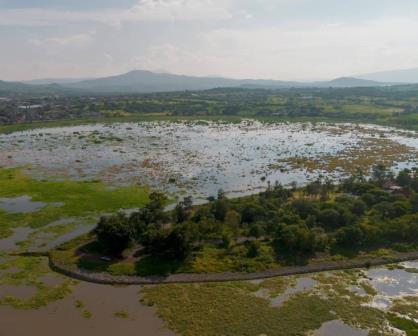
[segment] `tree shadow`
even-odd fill
[[[162,257],[149,255],[145,255],[139,259],[135,264],[135,270],[137,275],[144,276],[151,276],[155,275],[162,276],[167,276],[171,274],[176,273],[179,269],[184,263],[184,261],[174,260],[170,260]]]
[[[338,255],[343,257],[352,259],[358,257],[360,252],[360,249],[358,248],[343,246],[333,246],[330,250],[330,255],[332,256],[336,256]]]
[[[281,264],[287,266],[303,266],[308,265],[310,261],[314,256],[314,254],[310,253],[297,253],[283,252],[283,251],[279,253],[277,257],[277,261]]]
[[[112,256],[108,254],[104,245],[96,240],[88,243],[79,247],[76,251],[76,253],[79,257],[77,261],[77,267],[81,269],[92,271],[97,271],[102,272],[107,271],[108,267],[121,261],[121,257],[117,256]],[[103,259],[105,256],[106,260]]]

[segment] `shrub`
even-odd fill
[[[259,256],[261,246],[259,241],[248,241],[246,244],[247,252],[246,254],[248,258],[255,258],[255,257]]]
[[[97,226],[95,232],[99,241],[105,246],[107,251],[111,253],[116,255],[120,254],[123,250],[127,248],[134,236],[134,231],[132,226],[130,222],[127,217],[123,214],[118,214],[113,216],[105,217],[101,217]]]

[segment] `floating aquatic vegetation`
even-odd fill
[[[191,194],[196,199],[205,199],[216,194],[220,187],[232,197],[254,193],[276,181],[286,184],[296,181],[300,185],[324,173],[337,178],[361,168],[366,169],[378,162],[402,168],[416,163],[416,151],[418,144],[417,133],[370,125],[290,123],[262,123],[250,120],[246,120],[239,123],[199,122],[150,122],[104,125],[100,124],[94,125],[54,128],[43,131],[36,130],[0,135],[1,147],[0,164],[6,167],[32,165],[30,173],[38,178],[53,176],[57,177],[85,179],[100,179],[112,184],[142,184],[176,194]]]

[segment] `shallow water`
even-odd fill
[[[163,321],[155,315],[154,309],[143,305],[139,301],[139,286],[118,287],[81,283],[75,287],[73,293],[66,298],[38,310],[17,310],[4,306],[0,306],[0,335],[15,336],[19,335],[70,336],[78,335],[105,336],[123,335],[130,336],[166,336],[175,335],[165,328]],[[113,315],[118,311],[128,312],[128,318],[118,318]],[[90,318],[83,317],[83,310],[88,310],[91,314]],[[81,300],[84,308],[76,308],[76,300]]]
[[[317,283],[314,279],[306,277],[296,279],[295,285],[290,287],[286,289],[284,293],[275,297],[271,297],[269,294],[269,290],[265,288],[262,288],[253,294],[256,296],[269,300],[272,307],[279,307],[285,302],[291,298],[291,296],[297,294],[306,290],[312,289]],[[253,281],[253,283],[257,283]]]
[[[349,287],[349,290],[355,293],[360,296],[364,296],[368,294],[366,292],[363,288],[359,286],[357,286],[353,285]]]
[[[375,268],[367,271],[367,276],[371,279],[370,281],[373,286],[377,290],[380,295],[391,297],[406,295],[413,295],[418,294],[418,273],[413,273],[407,272],[401,269],[390,270],[383,268]]]
[[[370,306],[381,310],[388,310],[392,305],[392,301],[389,297],[381,295],[376,295],[378,296],[373,297],[372,301],[370,304]]]
[[[22,285],[14,286],[16,285],[0,285],[0,300],[3,299],[8,296],[19,299],[28,299],[34,295],[35,295],[38,289],[34,286]]]
[[[9,252],[14,250],[18,248],[17,243],[23,241],[25,241],[33,231],[33,229],[26,227],[17,227],[19,228],[15,228],[13,234],[9,237],[4,239],[0,239],[0,253],[1,251],[5,252],[5,251]]]
[[[369,332],[351,327],[339,320],[335,320],[333,321],[325,322],[314,334],[314,336],[367,336]]]
[[[40,281],[47,286],[51,286],[53,287],[59,285],[60,285],[64,282],[64,278],[63,277],[51,272],[39,278]]]
[[[12,213],[28,213],[35,212],[41,209],[47,205],[46,203],[33,201],[31,197],[27,195],[14,198],[0,198],[0,209]]]
[[[50,236],[52,235],[46,233],[38,235],[33,239],[32,239],[27,251],[34,252],[41,252],[48,251],[60,245],[73,239],[89,232],[94,228],[96,224],[82,224],[82,223],[75,228],[75,229],[63,234],[61,234],[55,238],[51,239]]]
[[[165,326],[163,322],[156,314],[154,309],[143,305],[140,301],[140,286],[111,286],[80,282],[73,286],[72,293],[61,300],[56,301],[38,309],[21,310],[5,305],[0,305],[0,336],[41,335],[51,336],[60,335],[68,336],[79,335],[91,335],[110,336],[122,334],[127,336],[142,335],[146,336],[150,335],[165,336],[174,335]],[[36,287],[28,285],[0,285],[0,301],[8,296],[26,301],[36,294],[38,290]],[[43,287],[51,288],[62,284],[68,279],[51,271],[33,280],[41,282]],[[14,266],[0,271],[0,277],[22,271]],[[127,314],[127,318],[115,317],[116,312]],[[10,259],[5,257],[5,261]]]
[[[373,137],[382,133],[388,138],[418,149],[418,140],[413,132],[396,131],[388,128],[366,125],[360,127],[355,125],[314,125],[307,123],[292,123],[264,124],[253,121],[245,121],[239,124],[201,123],[177,123],[163,122],[129,123],[106,125],[99,124],[93,125],[36,130],[0,135],[0,166],[19,166],[30,164],[34,167],[33,174],[40,177],[46,175],[87,179],[103,179],[111,183],[139,183],[173,192],[176,195],[192,194],[197,199],[204,199],[215,194],[220,187],[233,197],[256,192],[266,187],[268,181],[272,183],[276,181],[285,184],[295,181],[302,184],[318,175],[301,170],[288,170],[284,167],[278,166],[279,161],[294,156],[312,158],[327,154],[335,154],[345,149],[358,146],[363,139]],[[399,162],[399,167],[410,165],[412,162]],[[334,177],[341,176],[336,171]]]
[[[77,220],[77,224],[74,229],[72,229],[68,232],[56,235],[53,233],[44,232],[27,227],[19,227],[14,229],[13,234],[9,237],[4,239],[0,239],[0,252],[9,252],[21,250],[23,248],[17,244],[20,242],[25,242],[25,248],[22,250],[29,252],[45,252],[77,237],[91,231],[95,226],[95,224],[87,223],[83,223],[83,219],[62,219],[46,226],[42,229],[46,229],[50,226],[71,224]]]
[[[306,290],[312,289],[317,283],[316,281],[310,278],[299,278],[296,283],[295,286],[293,286],[287,289],[283,294],[271,299],[271,306],[274,307],[278,307],[291,298],[291,296],[297,294]]]
[[[418,269],[418,261],[407,261],[409,262],[405,262],[401,263],[402,266],[408,269]]]

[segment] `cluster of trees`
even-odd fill
[[[418,87],[364,88],[343,88],[339,89],[325,88],[262,89],[250,87],[246,88],[223,88],[201,91],[189,91],[158,93],[140,94],[80,96],[76,95],[51,96],[35,95],[11,96],[6,100],[0,99],[0,123],[15,123],[48,120],[79,118],[95,118],[111,116],[123,116],[127,114],[164,114],[180,116],[224,115],[261,116],[316,117],[322,117],[349,120],[377,120],[386,122],[391,124],[416,125],[417,105],[415,99]],[[380,108],[393,109],[400,112],[387,114],[377,113]],[[38,108],[24,109],[22,105],[39,105]],[[357,106],[353,111],[344,109],[346,105]]]
[[[356,249],[367,249],[388,246],[407,249],[418,243],[418,171],[403,170],[395,176],[383,166],[375,166],[370,178],[365,178],[361,172],[345,180],[340,185],[335,185],[329,180],[318,179],[302,188],[285,188],[279,184],[269,185],[267,190],[257,195],[235,199],[227,199],[222,191],[206,205],[193,206],[191,197],[186,198],[176,206],[175,210],[168,212],[164,211],[165,197],[159,193],[153,193],[147,206],[128,217],[121,214],[101,219],[96,231],[98,237],[113,253],[118,253],[134,241],[142,244],[149,253],[175,259],[185,258],[194,248],[198,248],[207,242],[216,243],[227,248],[233,243],[245,242],[248,249],[248,256],[257,257],[260,239],[270,244],[278,254],[306,255],[322,251],[331,251],[335,248]]]
[[[102,116],[101,111],[101,106],[86,98],[80,97],[58,97],[53,96],[49,97],[13,97],[5,99],[0,99],[0,124],[7,124],[28,123],[36,121],[43,121],[65,119],[88,118],[94,118]]]
[[[112,216],[105,216],[101,217],[97,226],[95,232],[105,251],[114,255],[118,255],[133,243],[138,243],[142,245],[148,253],[170,259],[183,259],[189,254],[193,246],[195,239],[192,233],[186,226],[180,225],[172,225],[173,215],[165,211],[165,206],[167,202],[166,196],[159,192],[154,192],[150,194],[149,201],[146,206],[128,216],[124,213],[119,213]],[[192,203],[191,198],[187,198],[177,206],[187,211],[192,208]]]

